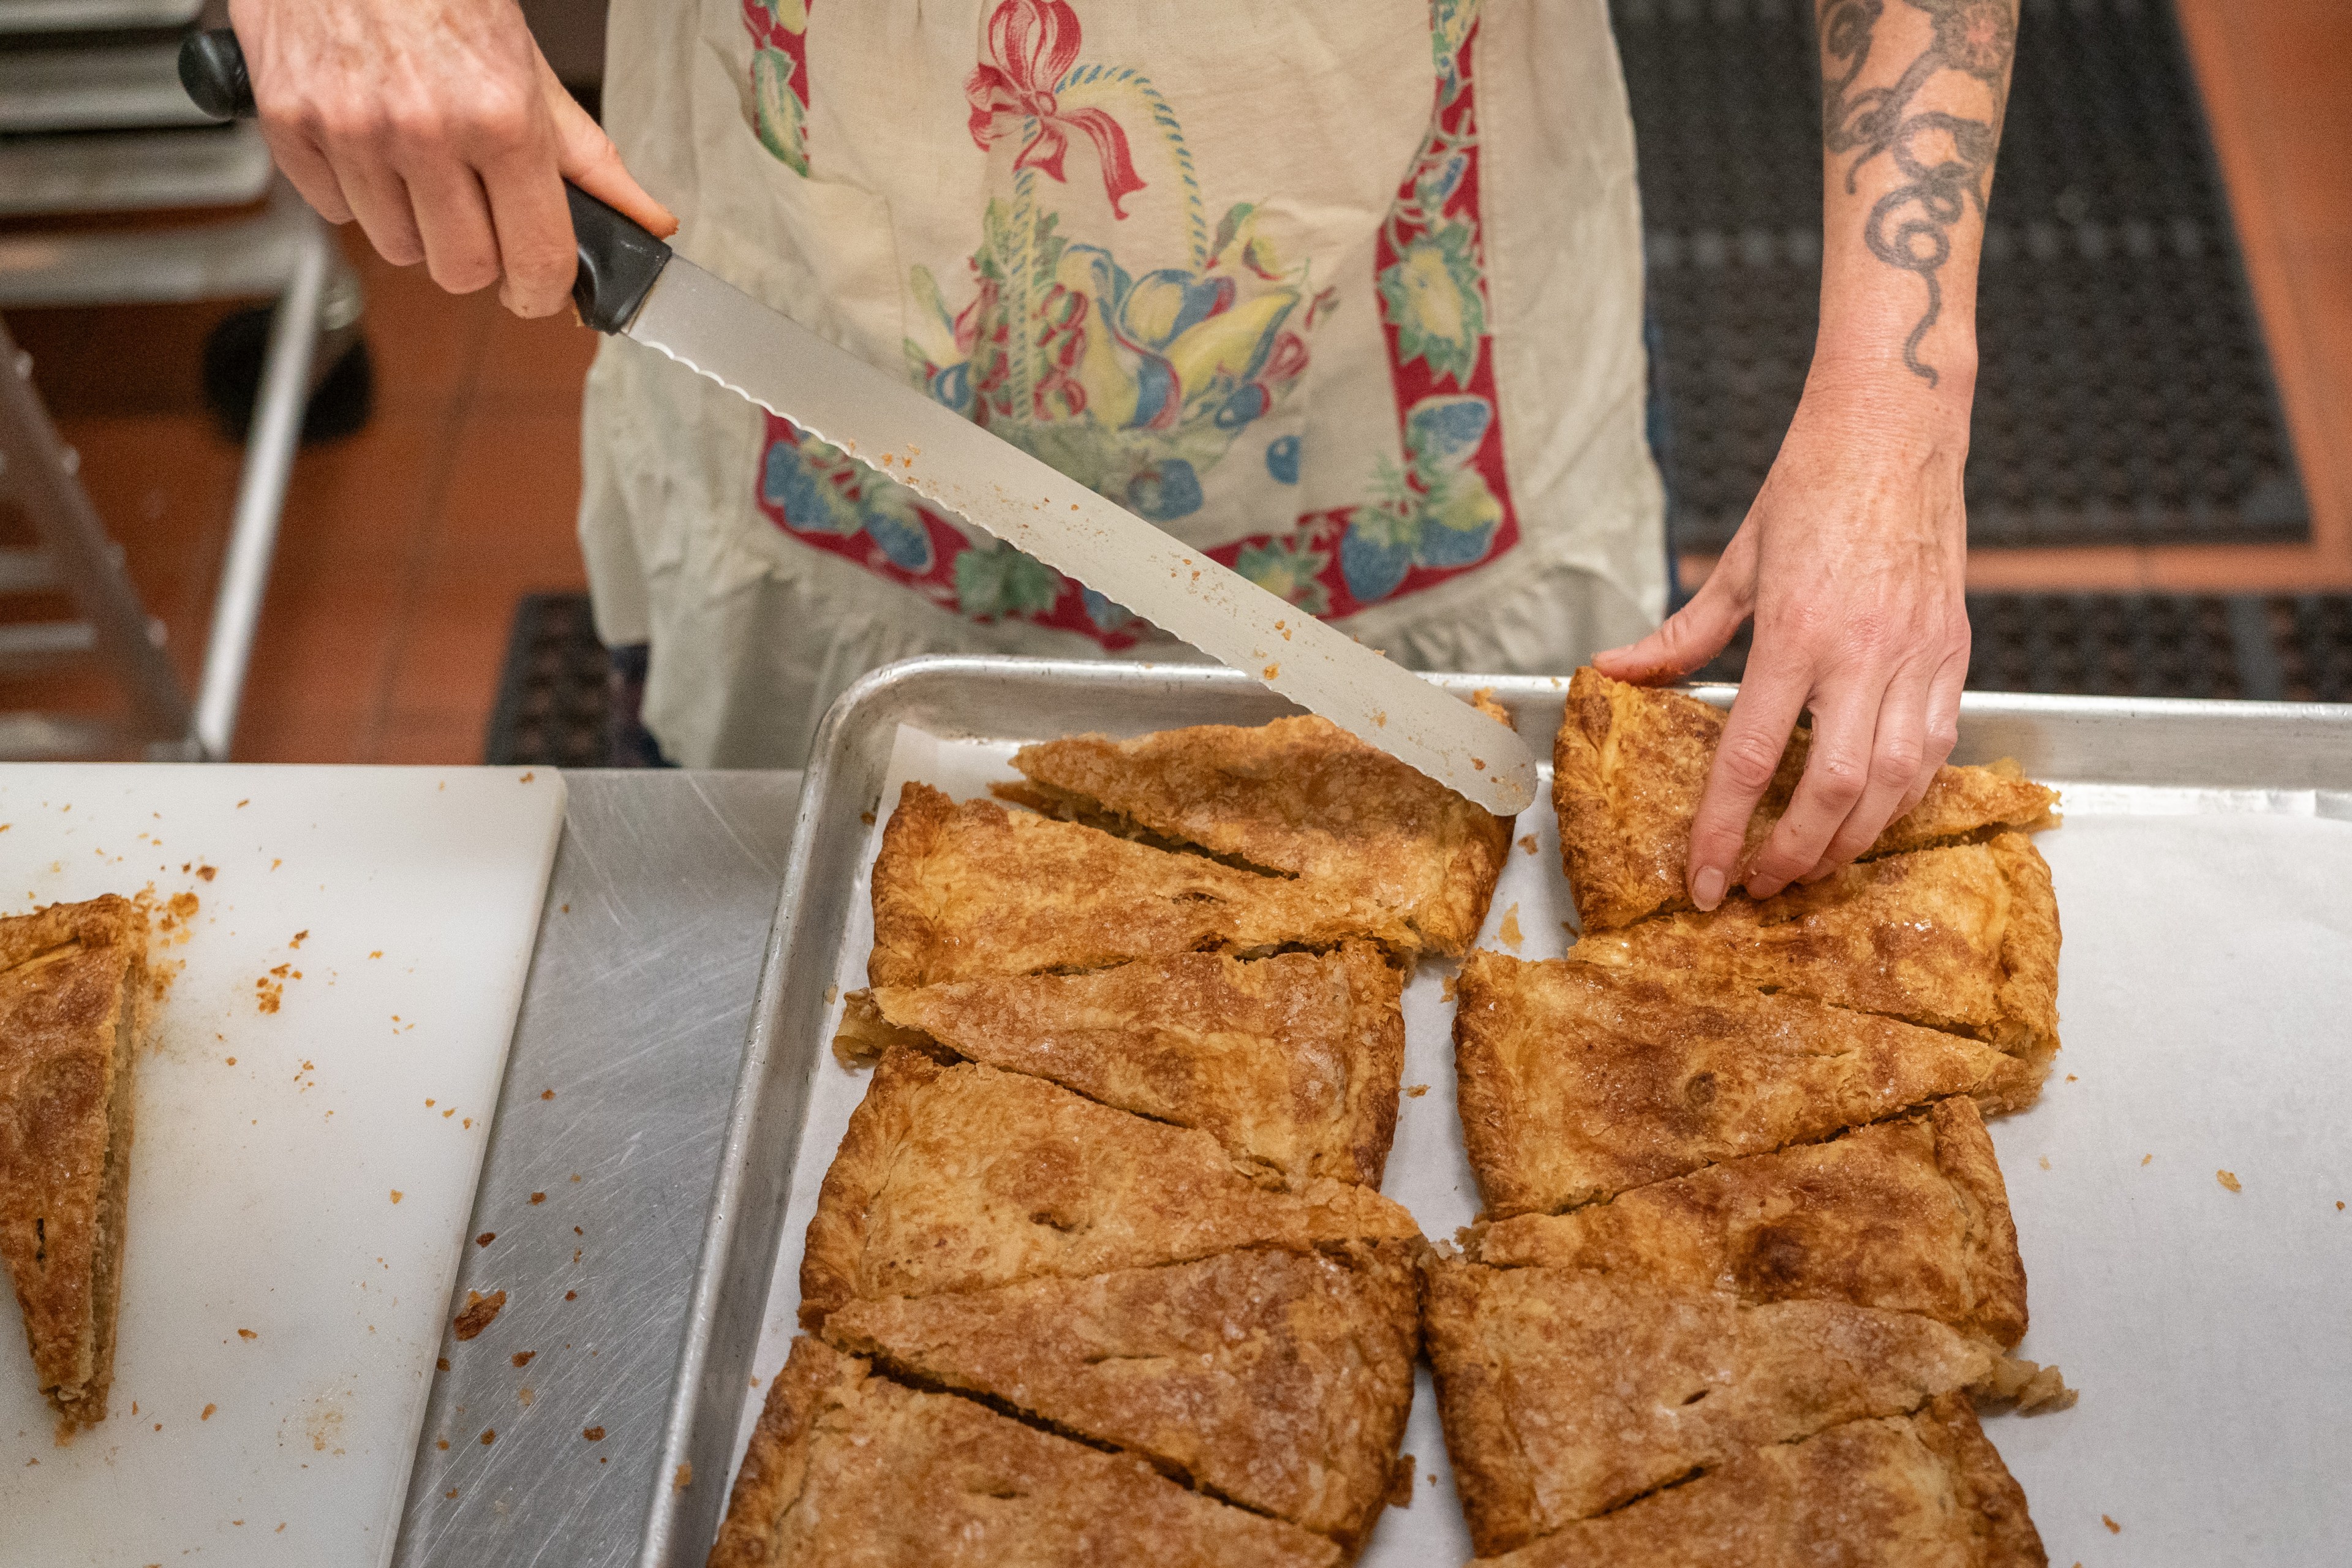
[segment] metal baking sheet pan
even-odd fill
[[[1993,1126],[2031,1281],[2032,1330],[2018,1353],[2061,1365],[2083,1399],[2063,1414],[1989,1418],[1988,1429],[2025,1489],[2053,1563],[2084,1564],[2338,1563],[2352,1560],[2341,1468],[2352,1440],[2352,707],[1969,695],[1958,762],[2009,757],[2065,791],[2066,825],[2038,840],[2053,868],[2065,932],[2060,997],[2064,1049],[2041,1104]],[[824,723],[805,790],[696,1285],[689,1336],[667,1417],[664,1474],[693,1479],[656,1491],[641,1562],[679,1568],[703,1562],[757,1409],[791,1336],[803,1237],[821,1179],[867,1075],[842,1068],[829,1049],[843,992],[865,983],[870,865],[902,779],[919,778],[962,798],[982,792],[1020,742],[1091,730],[1123,735],[1199,722],[1259,723],[1293,710],[1259,686],[1220,668],[932,658],[879,670],[846,692]],[[1455,1120],[1446,965],[1425,962],[1405,994],[1407,1092],[1384,1187],[1436,1238],[1472,1219],[1478,1203]],[[1471,1555],[1424,1369],[1405,1444],[1420,1477],[1412,1508],[1387,1512],[1362,1560],[1376,1568],[1466,1562]],[[1548,788],[1525,816],[1479,945],[1549,957],[1573,939]],[[1561,718],[1564,679],[1433,677],[1450,690],[1490,687],[1541,755]]]

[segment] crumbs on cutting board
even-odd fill
[[[1532,856],[1538,852],[1538,841],[1535,834],[1530,833],[1520,837],[1517,841],[1517,846],[1524,853]]]
[[[2217,1180],[2221,1186],[2231,1193],[2238,1193],[2242,1191],[2242,1184],[2234,1173],[2225,1169],[2216,1171]]]
[[[1428,1093],[1430,1086],[1425,1083],[1406,1086],[1402,1091],[1407,1098],[1422,1098]]]
[[[1498,926],[1498,935],[1501,941],[1515,951],[1522,945],[1523,938],[1518,919],[1519,904],[1515,901],[1507,910]]]

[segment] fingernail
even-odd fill
[[[1693,879],[1691,890],[1694,901],[1700,910],[1712,911],[1720,902],[1726,890],[1727,875],[1720,868],[1710,866],[1703,868]]]

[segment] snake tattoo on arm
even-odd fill
[[[1875,200],[1864,225],[1864,242],[1879,262],[1917,275],[1927,289],[1927,304],[1904,345],[1904,363],[1932,388],[1938,381],[1937,370],[1918,358],[1919,344],[1941,317],[1944,301],[1941,271],[1952,254],[1952,231],[1970,209],[1983,216],[2006,101],[2006,87],[2015,44],[2019,0],[1895,0],[1932,20],[1931,42],[1890,84],[1855,90],[1873,52],[1874,30],[1888,0],[1821,0],[1818,16],[1822,64],[1824,146],[1832,158],[1853,155],[1844,172],[1844,189],[1853,195],[1862,168],[1884,153],[1902,181]],[[1990,109],[1982,117],[1920,104],[1923,94],[1949,72],[1984,83]]]

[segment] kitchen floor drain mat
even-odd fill
[[[1993,185],[1979,292],[1979,371],[1967,486],[1971,543],[1980,546],[2304,540],[2310,523],[2192,76],[2168,0],[2024,0],[2011,95]],[[1738,525],[1765,477],[1801,390],[1816,331],[1821,247],[1820,89],[1811,14],[1803,0],[1612,0],[1636,127],[1665,471],[1675,539],[1681,549],[1718,550]]]
[[[2116,696],[2352,701],[2352,595],[2217,595],[2134,594],[2002,594],[1969,596],[1973,639],[1968,683],[1970,689]],[[1701,675],[1701,679],[1738,680],[1746,666],[1750,634],[1747,628]]]

